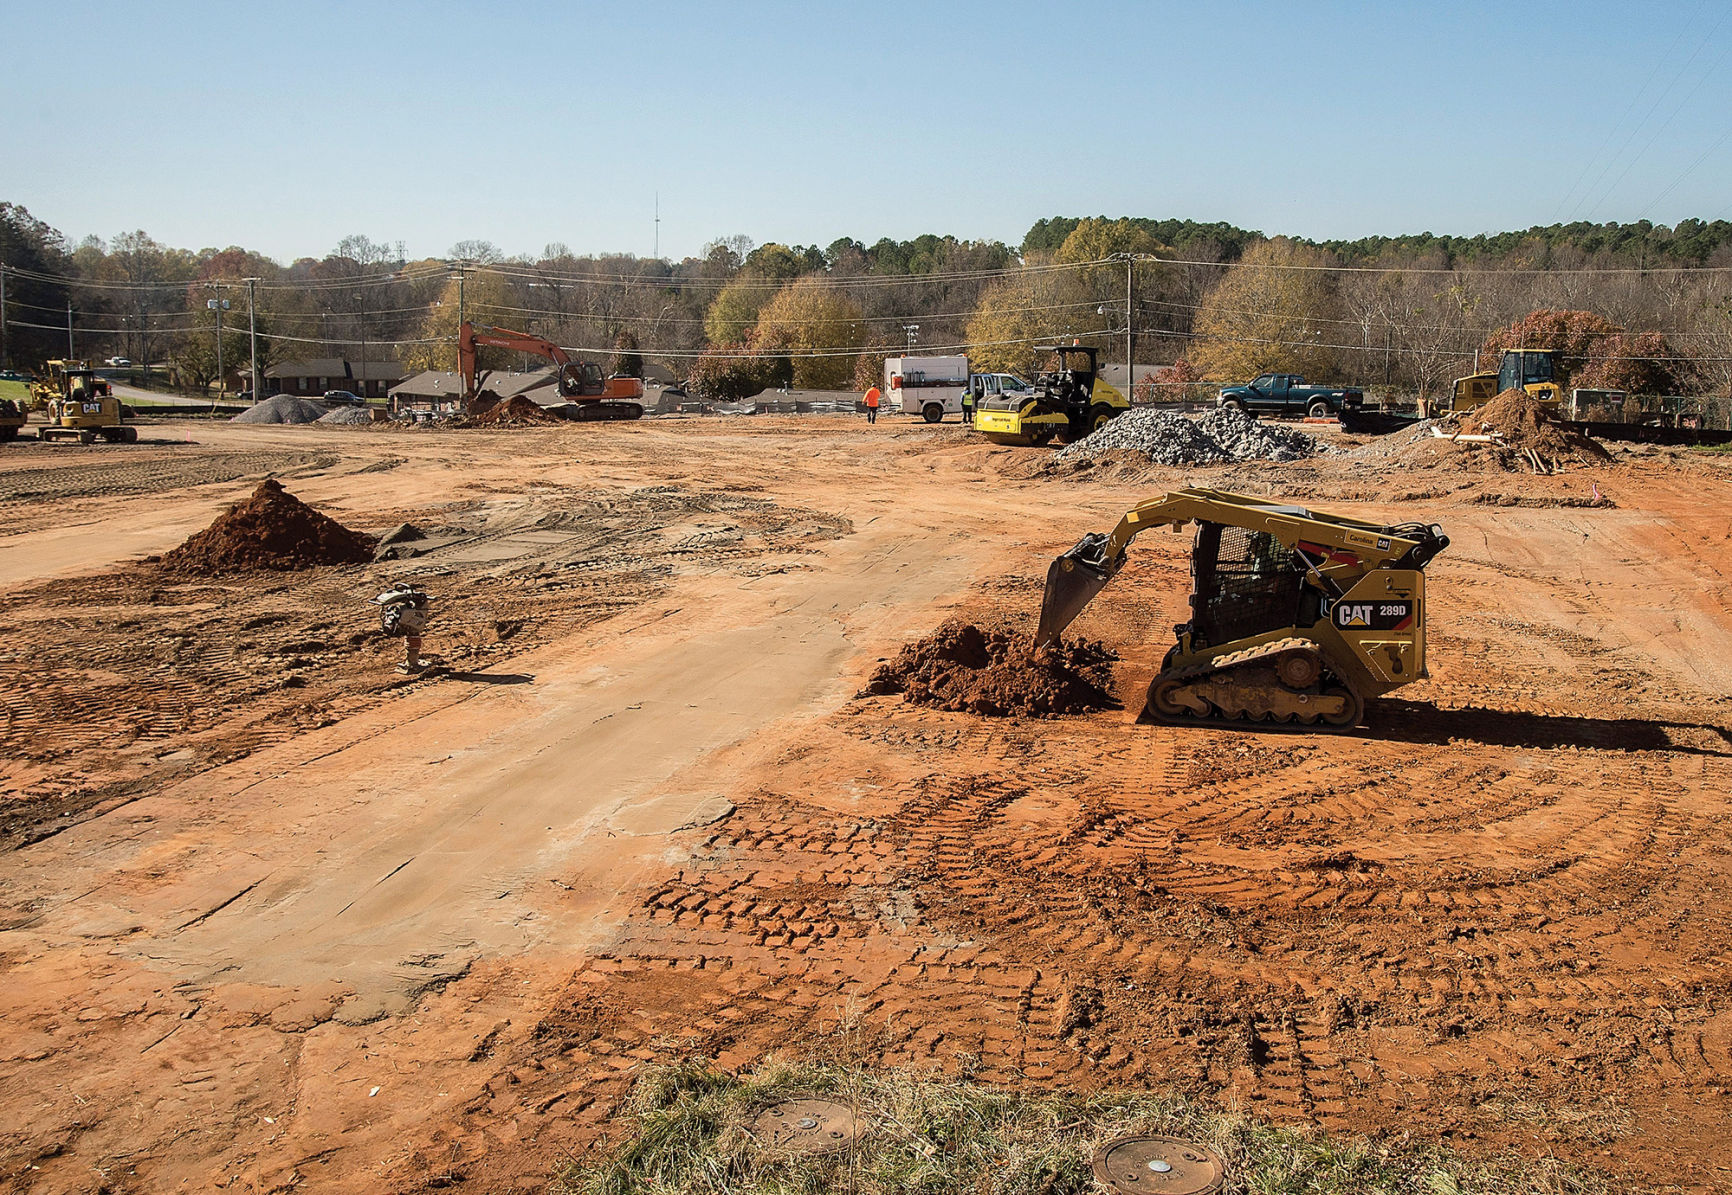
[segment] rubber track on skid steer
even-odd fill
[[[1312,650],[1324,659],[1325,675],[1335,676],[1320,645],[1311,639],[1292,637],[1220,656],[1206,663],[1159,673],[1151,682],[1151,691],[1155,683],[1166,680],[1186,681],[1234,669],[1278,656],[1290,650]],[[1364,714],[1361,699],[1361,715],[1352,725],[1335,725],[1319,720],[1315,722],[1250,720],[1219,712],[1204,716],[1169,717],[1154,709],[1151,704],[1145,704],[1144,715],[1165,725],[1194,726],[1253,727],[1258,730],[1295,733],[1346,733],[1356,729]],[[1351,694],[1345,682],[1336,677],[1337,683]]]

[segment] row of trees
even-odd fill
[[[486,241],[461,242],[444,258],[407,260],[400,243],[352,235],[324,256],[282,264],[246,249],[175,250],[139,231],[73,245],[20,207],[0,203],[0,259],[8,268],[8,352],[22,365],[64,352],[65,305],[72,303],[79,354],[172,362],[193,386],[214,378],[216,317],[207,302],[230,300],[223,356],[232,366],[247,356],[245,278],[258,278],[258,319],[268,360],[302,356],[393,357],[407,369],[454,368],[458,316],[515,328],[610,357],[617,369],[657,360],[707,393],[727,398],[781,383],[823,389],[863,386],[880,375],[883,356],[910,347],[965,349],[982,367],[1028,374],[1042,366],[1036,346],[1056,338],[1084,340],[1121,361],[1128,315],[1141,363],[1167,363],[1166,381],[1240,381],[1272,369],[1433,397],[1531,312],[1557,312],[1555,329],[1526,324],[1518,335],[1566,340],[1582,384],[1599,383],[1642,392],[1732,390],[1732,224],[1572,225],[1472,238],[1421,236],[1318,244],[1195,221],[1055,217],[1037,222],[1019,246],[935,236],[867,245],[844,237],[822,248],[725,238],[680,262],[577,254],[557,242],[532,255],[508,257]],[[517,363],[496,353],[493,368]]]

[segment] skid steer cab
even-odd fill
[[[1037,352],[1055,354],[1057,367],[1040,375],[1032,391],[1012,391],[982,398],[974,419],[974,429],[997,443],[1040,446],[1055,440],[1066,444],[1083,438],[1129,408],[1129,402],[1115,391],[1097,398],[1098,351],[1093,346],[1073,345],[1038,346]]]
[[[1381,525],[1279,502],[1206,489],[1185,489],[1146,501],[1129,510],[1110,534],[1091,533],[1050,565],[1035,645],[1051,644],[1123,567],[1128,544],[1146,529],[1194,524],[1190,610],[1148,691],[1145,713],[1152,720],[1182,724],[1283,724],[1341,731],[1360,725],[1367,700],[1426,676],[1424,567],[1450,543],[1440,527],[1418,523]]]

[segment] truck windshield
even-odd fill
[[[1001,383],[1003,391],[1028,391],[1034,389],[1029,383],[1014,375],[1001,375]]]
[[[1255,379],[1251,384],[1251,388],[1262,391],[1266,391],[1273,388],[1273,375],[1263,375]]]

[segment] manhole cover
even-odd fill
[[[815,1098],[797,1098],[768,1105],[753,1119],[752,1130],[759,1140],[780,1149],[809,1154],[826,1154],[846,1150],[860,1136],[854,1112],[847,1105],[832,1100]]]
[[[1198,1143],[1173,1137],[1121,1137],[1100,1147],[1094,1156],[1093,1168],[1096,1178],[1115,1193],[1153,1192],[1162,1195],[1210,1195],[1221,1190],[1224,1178],[1224,1163],[1215,1151]]]

